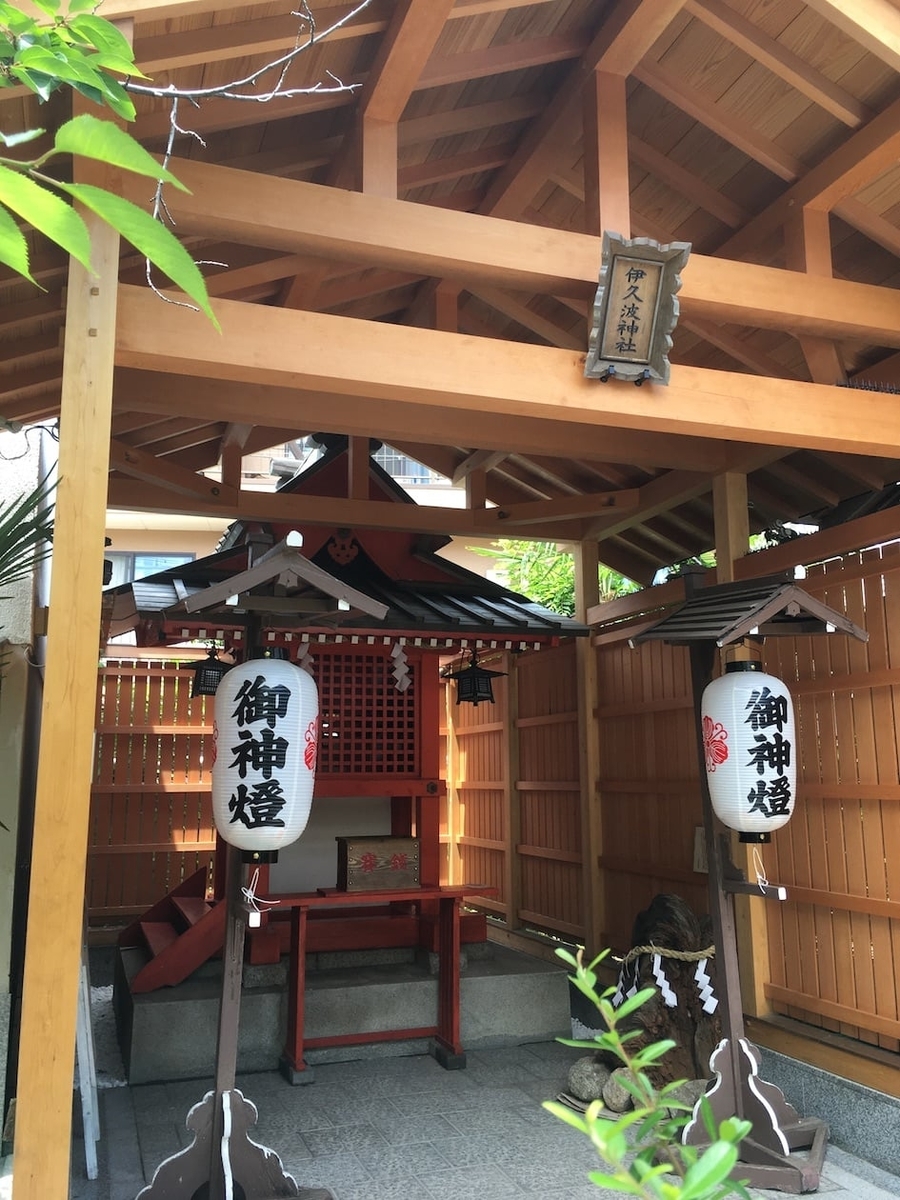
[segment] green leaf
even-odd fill
[[[37,284],[30,272],[28,249],[27,241],[10,213],[4,208],[0,206],[0,260],[32,283]]]
[[[0,507],[0,585],[5,586],[29,575],[35,562],[49,555],[49,547],[46,543],[52,539],[52,514],[45,506],[56,485],[45,477],[34,489]]]
[[[629,1015],[646,1003],[656,994],[657,990],[655,987],[648,987],[640,990],[634,995],[624,1000],[615,1010],[617,1020]]]
[[[4,135],[0,130],[0,142],[7,147],[12,148],[37,139],[46,132],[42,129],[34,129],[12,134]]]
[[[589,1172],[589,1179],[598,1187],[613,1191],[624,1191],[632,1195],[640,1197],[644,1194],[639,1184],[625,1175],[611,1175],[597,1171]]]
[[[92,66],[130,77],[149,78],[138,69],[133,61],[109,52],[101,52],[91,56]]]
[[[43,46],[33,45],[22,50],[18,56],[17,64],[33,71],[37,71],[71,84],[82,83],[97,87],[96,74],[83,57],[73,54],[54,53]]]
[[[732,1144],[724,1142],[716,1142],[710,1146],[699,1160],[688,1169],[682,1184],[681,1200],[702,1200],[706,1193],[725,1179],[737,1161],[737,1150]]]
[[[573,1110],[555,1101],[544,1101],[541,1106],[546,1110],[583,1133],[587,1133],[587,1126],[583,1118]]]
[[[193,260],[171,231],[143,210],[129,201],[95,186],[84,184],[60,184],[61,187],[108,223],[186,293],[219,329],[219,325],[211,307],[204,279]]]
[[[86,113],[67,121],[57,132],[53,146],[57,151],[94,159],[132,172],[171,184],[184,191],[184,187],[170,172],[166,170],[129,134],[110,121]]]
[[[34,6],[38,8],[49,16],[54,17],[58,13],[60,6],[59,0],[32,0]]]
[[[665,1039],[658,1042],[653,1043],[641,1050],[635,1057],[635,1063],[641,1066],[655,1062],[670,1050],[674,1048],[676,1044],[672,1039]]]
[[[58,85],[58,81],[40,73],[33,74],[26,69],[18,65],[14,65],[10,70],[10,74],[14,76],[30,90],[39,96],[42,101],[46,102]]]
[[[91,11],[97,7],[97,0],[69,0],[68,9],[69,25],[73,24],[71,18],[76,14]]]
[[[38,27],[36,21],[6,2],[0,4],[0,22],[17,36],[24,34],[31,31],[36,31]]]
[[[25,219],[37,229],[88,268],[90,261],[90,240],[86,226],[71,206],[53,193],[24,175],[5,166],[0,166],[0,202]]]
[[[123,120],[130,122],[135,119],[135,107],[130,95],[126,92],[121,83],[113,77],[99,70],[96,76],[97,84],[108,107]]]
[[[132,64],[132,73],[135,73],[133,68],[134,56],[131,44],[115,26],[106,20],[91,13],[77,15],[68,22],[70,28],[87,37],[98,50],[120,58]]]
[[[97,87],[83,83],[76,82],[71,85],[75,91],[84,96],[99,106],[103,106],[104,96],[103,91]]]

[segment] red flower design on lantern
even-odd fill
[[[216,761],[217,755],[218,727],[214,719],[213,726],[213,733],[211,749],[211,758],[210,767],[214,766]]]
[[[715,772],[717,766],[725,762],[729,755],[728,747],[725,743],[728,737],[727,731],[721,723],[715,722],[709,716],[703,716],[702,721],[702,731],[706,768],[708,772]]]
[[[318,716],[309,725],[305,734],[304,763],[308,770],[314,771],[316,766],[318,731]]]

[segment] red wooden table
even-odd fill
[[[301,1083],[310,1078],[303,1049],[433,1036],[435,1057],[447,1070],[465,1067],[465,1056],[460,1040],[460,906],[464,896],[489,894],[496,889],[477,884],[457,886],[431,886],[364,892],[349,892],[323,888],[314,893],[278,894],[279,905],[291,908],[291,953],[287,1039],[281,1063],[281,1071],[291,1083]],[[318,909],[392,904],[400,902],[436,902],[438,909],[438,945],[439,967],[437,1018],[435,1025],[409,1029],[344,1034],[312,1039],[304,1038],[307,925],[309,910]]]

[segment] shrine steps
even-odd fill
[[[177,986],[136,994],[130,984],[146,963],[146,952],[139,947],[117,948],[114,1002],[119,1040],[129,1082],[133,1084],[211,1077],[214,1071],[217,1022],[222,973],[222,962],[208,962]],[[349,1033],[380,1039],[394,1029],[420,1029],[434,1025],[439,987],[433,955],[406,949],[308,955],[305,1033],[310,1040],[342,1038]],[[567,976],[560,966],[487,942],[464,948],[460,990],[462,1043],[466,1050],[542,1042],[571,1032]],[[245,966],[238,1051],[238,1071],[277,1070],[284,1045],[287,1007],[287,959],[275,965]],[[307,1049],[306,1063],[429,1053],[431,1038],[384,1040]]]
[[[118,939],[120,947],[140,950],[143,954],[143,962],[130,981],[131,990],[136,993],[148,992],[161,987],[174,986],[189,977],[200,965],[221,952],[224,940],[226,905],[207,901],[205,897],[207,873],[203,868],[187,879],[124,930]]]

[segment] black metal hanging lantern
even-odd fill
[[[471,664],[457,671],[446,673],[445,678],[456,680],[457,703],[468,702],[476,706],[483,701],[493,703],[492,679],[507,674],[503,672],[489,670],[478,665],[476,649],[472,648],[471,653]]]
[[[191,692],[191,698],[198,696],[214,696],[222,678],[232,665],[219,659],[217,649],[213,647],[208,650],[206,659],[184,664],[182,666],[194,672],[194,676]]]

